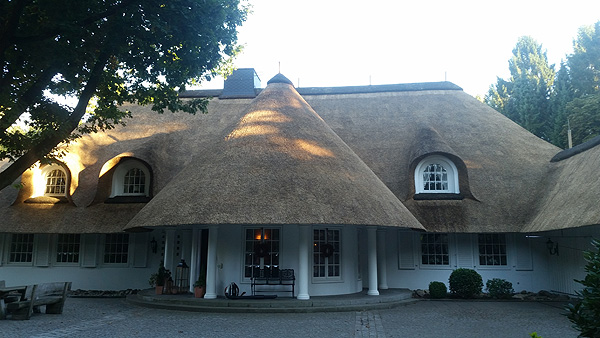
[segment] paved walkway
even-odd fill
[[[431,301],[423,300],[389,309],[358,311],[310,313],[209,313],[147,308],[138,306],[121,299],[98,299],[68,298],[63,315],[36,314],[28,321],[0,320],[0,336],[5,337],[236,337],[264,338],[273,337],[459,337],[520,337],[529,338],[529,333],[536,332],[544,338],[563,338],[576,337],[577,333],[564,315],[563,303],[471,301]]]

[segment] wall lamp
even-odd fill
[[[558,247],[558,243],[554,243],[551,239],[548,239],[548,240],[546,243],[547,248],[551,256],[552,255],[558,255],[559,253]]]
[[[152,252],[152,253],[156,253],[157,251],[157,242],[154,237],[153,237],[151,241],[150,240],[150,245]]]

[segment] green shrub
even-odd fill
[[[447,294],[447,288],[445,284],[441,282],[437,281],[434,281],[429,284],[429,291],[430,297],[434,299],[438,299],[445,298]]]
[[[509,298],[514,294],[514,290],[511,283],[503,279],[495,278],[487,281],[486,284],[486,289],[489,294],[492,298],[504,299]]]
[[[452,272],[449,278],[449,282],[450,290],[453,294],[458,296],[462,298],[472,298],[477,295],[481,293],[483,285],[482,276],[474,270],[470,269],[463,268],[459,268]]]
[[[600,309],[600,241],[593,239],[592,244],[596,247],[596,251],[587,251],[583,254],[587,262],[585,269],[587,274],[584,280],[575,280],[584,286],[584,289],[578,293],[581,297],[581,301],[575,305],[569,304],[567,308],[569,312],[567,316],[577,330],[581,332],[580,337],[600,337]]]

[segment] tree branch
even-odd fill
[[[62,125],[58,132],[41,139],[38,143],[18,159],[6,168],[0,174],[0,191],[11,184],[26,170],[47,154],[51,150],[57,146],[71,133],[76,129],[85,113],[90,100],[93,96],[101,80],[104,68],[110,54],[106,52],[100,55],[90,75],[85,88],[80,97],[78,104],[70,115],[68,121]]]

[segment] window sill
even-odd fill
[[[24,201],[24,203],[39,204],[54,204],[67,203],[69,202],[66,196],[39,196],[37,197],[29,198]]]
[[[414,201],[415,200],[463,200],[464,198],[465,197],[461,194],[449,193],[418,193],[413,196]]]
[[[142,196],[114,196],[116,197],[112,197],[105,200],[104,203],[109,204],[131,203],[146,203],[150,201],[152,197]]]

